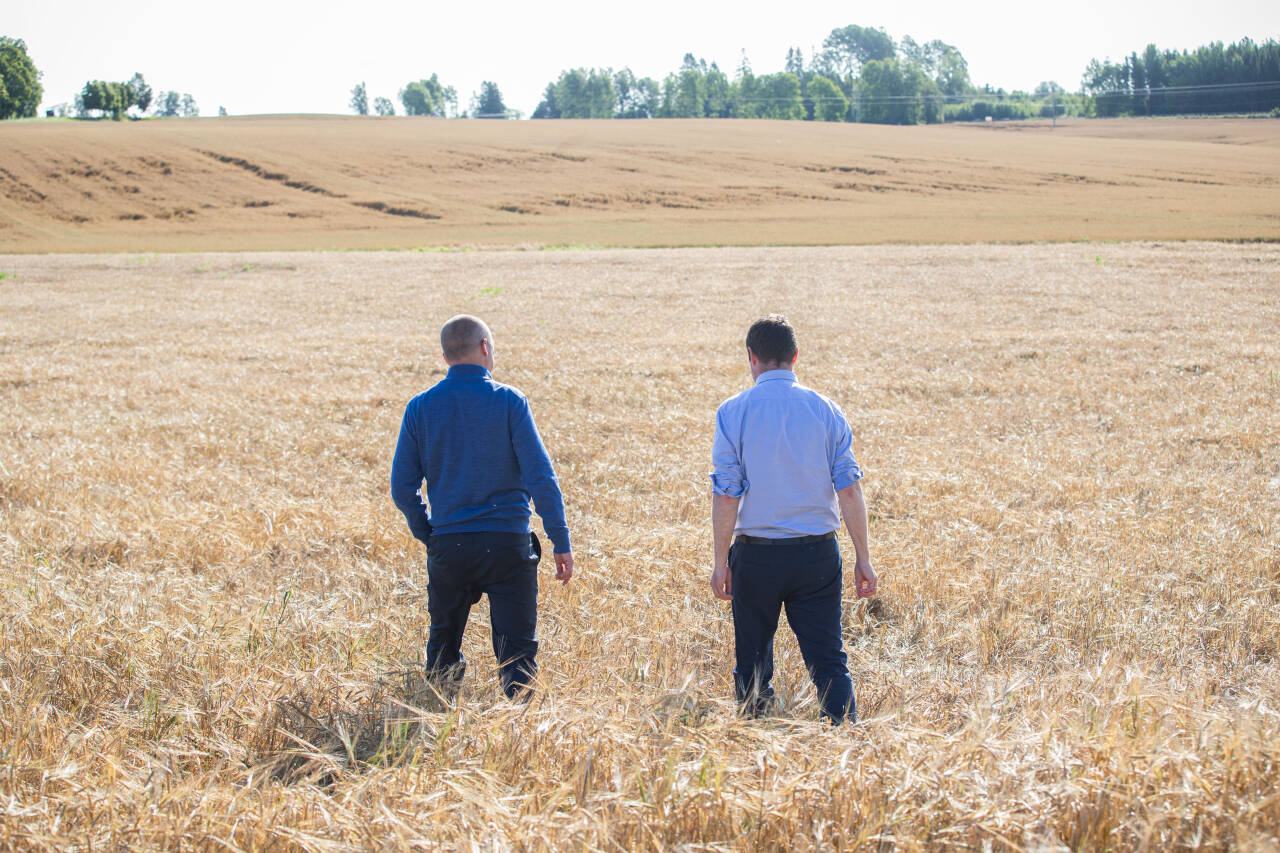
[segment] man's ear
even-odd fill
[[[798,346],[791,360],[792,367],[794,366],[798,359],[799,351]]]

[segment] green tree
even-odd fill
[[[544,96],[530,117],[534,119],[556,119],[561,117],[561,113],[556,98],[556,82],[548,83],[544,91]]]
[[[135,73],[126,85],[129,102],[130,106],[135,106],[144,114],[153,101],[153,91],[141,73]]]
[[[704,117],[721,118],[729,117],[732,113],[732,90],[731,83],[726,74],[713,62],[703,77],[704,101],[703,113]]]
[[[563,71],[557,81],[548,85],[542,100],[533,114],[532,118],[611,118],[617,113],[618,95],[614,87],[614,77],[611,69],[596,69],[578,68]]]
[[[648,77],[637,79],[629,68],[624,68],[613,75],[613,85],[617,101],[615,116],[619,118],[650,118],[656,115],[660,105],[661,95],[660,88],[656,81]]]
[[[882,29],[849,25],[844,27],[833,29],[823,43],[824,50],[821,59],[824,70],[833,71],[838,75],[834,78],[845,83],[847,92],[851,87],[853,79],[857,76],[862,65],[871,61],[880,61],[896,57],[895,41]]]
[[[899,43],[900,60],[915,65],[930,79],[934,81],[940,91],[948,95],[960,95],[966,93],[971,87],[966,61],[957,48],[936,39],[922,44],[917,42],[909,36],[904,36]]]
[[[162,92],[156,100],[154,114],[161,117],[177,117],[181,115],[181,96],[178,92],[170,90],[171,91]]]
[[[862,67],[858,83],[858,90],[862,105],[862,121],[871,123],[894,124],[917,124],[923,122],[941,120],[941,111],[938,105],[936,84],[929,80],[921,69],[914,64],[890,58],[867,62]]]
[[[957,48],[944,44],[942,52],[938,58],[934,80],[941,92],[950,96],[958,96],[970,92],[973,88],[968,69],[967,62]]]
[[[395,116],[395,111],[394,106],[390,100],[384,97],[375,98],[373,106],[375,114],[379,116]]]
[[[507,109],[498,85],[491,81],[482,81],[480,90],[472,96],[471,111],[473,117],[506,117]]]
[[[457,101],[456,92],[452,86],[443,86],[439,81],[437,75],[433,74],[431,78],[409,83],[400,93],[400,99],[407,115],[414,116],[446,116],[450,107],[456,110]]]
[[[350,108],[358,115],[365,116],[369,114],[369,106],[366,85],[363,81],[353,86],[349,103]]]
[[[131,105],[130,94],[125,83],[96,80],[86,82],[80,95],[84,110],[99,111],[105,117],[108,113],[116,120],[120,120],[127,108]]]
[[[41,73],[36,69],[27,52],[27,47],[22,39],[0,36],[0,119],[34,117],[43,96],[43,90],[40,81]]]
[[[796,75],[784,71],[755,78],[755,90],[756,104],[753,113],[757,118],[784,120],[800,120],[805,118],[800,82]]]
[[[199,108],[194,98],[189,93],[184,93],[181,102],[181,113],[183,117],[199,117]]]
[[[700,61],[691,53],[686,53],[679,71],[669,74],[663,81],[660,115],[667,118],[699,118],[705,116],[707,95],[706,80],[707,68],[705,60]]]
[[[845,121],[848,111],[848,100],[838,86],[830,79],[824,76],[816,76],[809,82],[809,93],[814,105],[814,119],[821,121]]]

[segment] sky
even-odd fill
[[[850,24],[883,28],[896,39],[908,34],[920,42],[939,39],[958,48],[967,60],[974,84],[1031,91],[1041,81],[1053,80],[1074,92],[1090,59],[1118,59],[1153,42],[1163,49],[1190,49],[1212,41],[1280,39],[1280,0],[1130,0],[1085,0],[1059,5],[1010,0],[968,4],[945,0],[903,0],[873,4],[852,2],[734,3],[663,0],[628,3],[575,0],[536,2],[439,3],[432,0],[368,0],[358,3],[225,0],[215,3],[132,0],[120,5],[93,0],[6,0],[0,34],[24,39],[45,85],[44,108],[72,101],[87,79],[124,80],[141,71],[155,91],[173,90],[194,95],[203,115],[216,115],[221,105],[232,115],[272,113],[348,113],[352,86],[365,81],[369,99],[387,96],[401,113],[398,92],[407,82],[437,74],[442,83],[454,86],[463,109],[485,79],[498,83],[508,107],[531,114],[548,82],[572,67],[624,67],[659,80],[678,68],[687,51],[733,74],[745,53],[755,74],[781,71],[789,47],[799,47],[808,60],[832,29]]]

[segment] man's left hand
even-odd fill
[[[719,563],[713,570],[710,583],[715,597],[722,600],[733,600],[731,570],[726,563]]]

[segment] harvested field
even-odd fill
[[[1280,842],[1280,420],[1280,245],[1124,244],[445,253],[0,256],[0,846],[9,849],[847,849],[1276,849]],[[863,466],[882,596],[872,604],[847,599],[846,636],[863,723],[833,731],[821,725],[793,638],[779,634],[780,718],[749,723],[732,713],[730,616],[709,594],[708,461],[714,406],[749,380],[741,339],[749,320],[783,309],[800,330],[800,375],[845,407]],[[481,605],[464,648],[473,666],[457,709],[444,708],[412,678],[427,624],[423,556],[385,492],[402,403],[443,374],[433,339],[441,320],[461,309],[487,317],[497,334],[498,377],[528,392],[565,489],[579,572],[565,590],[542,575],[542,690],[527,709],[497,699]],[[251,161],[346,198],[298,191],[317,205],[377,199],[412,210],[449,211],[418,198],[370,197],[308,166]],[[292,199],[275,180],[204,157],[200,163],[244,178],[225,201]],[[1221,145],[1229,159],[1265,147]],[[988,140],[980,131],[942,129],[960,139]]]
[[[0,124],[0,252],[158,251],[579,245],[602,246],[935,243],[1172,239],[1280,240],[1280,120],[1074,120],[1052,131],[1047,123],[909,127],[756,121],[462,121],[296,116],[124,122],[41,122]]]

